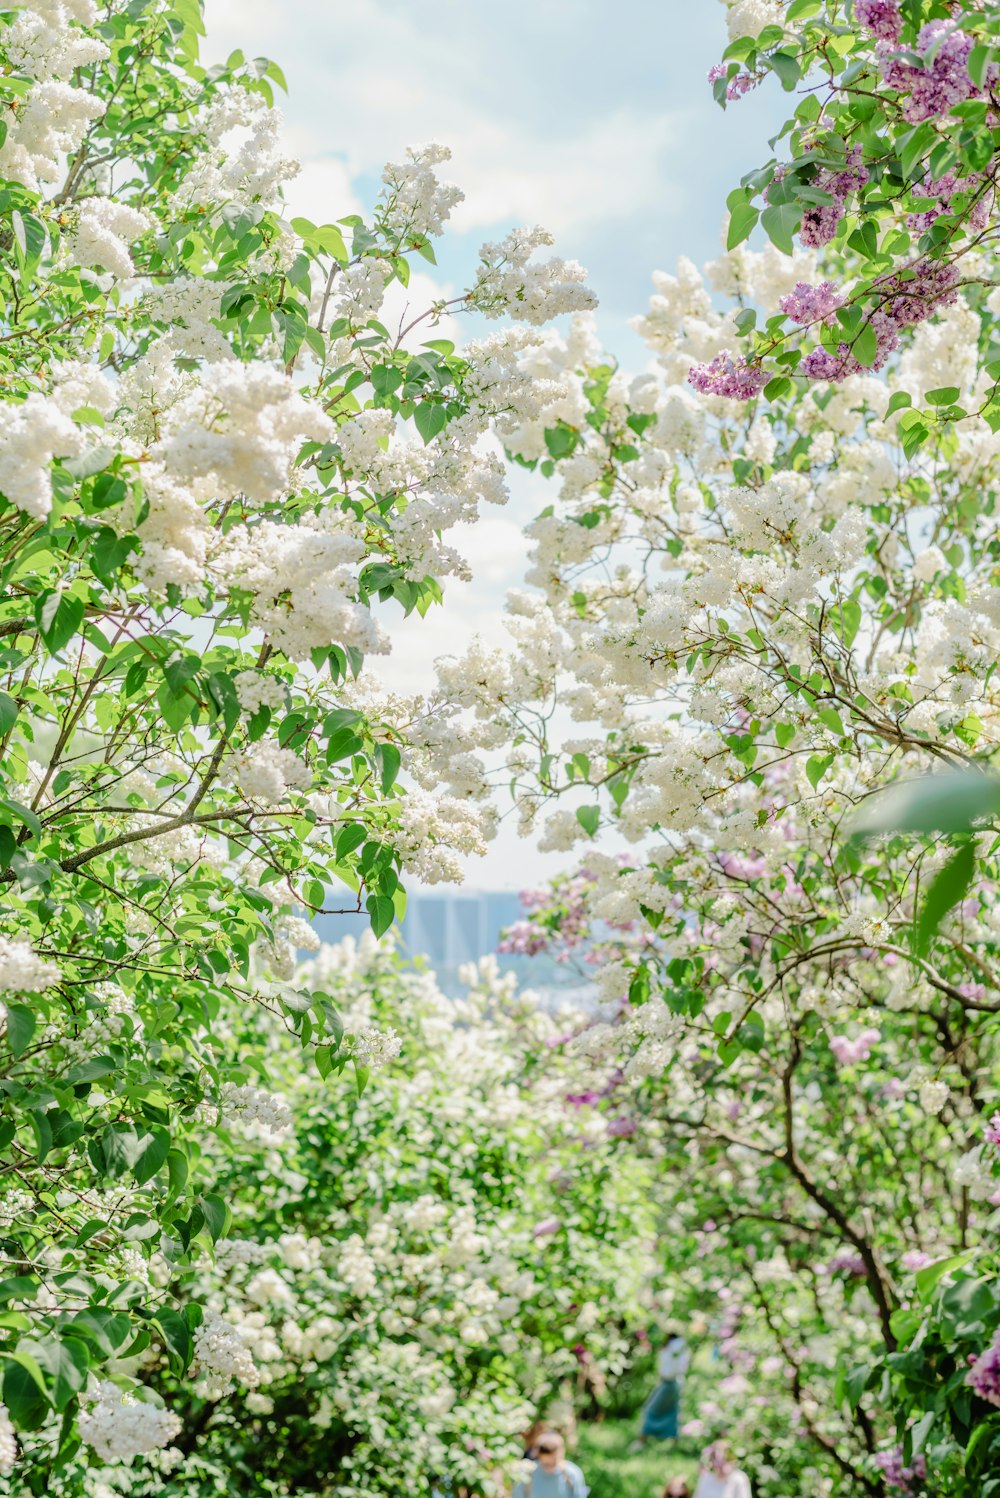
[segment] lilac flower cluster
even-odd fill
[[[868,1059],[874,1045],[880,1041],[881,1037],[879,1030],[870,1028],[865,1030],[854,1040],[845,1035],[838,1035],[831,1038],[830,1048],[840,1065],[852,1065]]]
[[[496,949],[501,953],[533,956],[548,950],[550,943],[550,936],[542,928],[527,920],[517,920],[505,929]]]
[[[759,365],[751,363],[742,355],[721,352],[708,364],[693,365],[687,379],[694,389],[705,395],[720,396],[744,401],[756,398],[772,376]]]
[[[739,72],[728,83],[726,91],[726,100],[734,101],[742,97],[758,85],[762,80],[764,74],[754,74]],[[712,66],[709,70],[707,76],[709,83],[713,85],[728,76],[728,64],[720,63]]]
[[[891,44],[881,43],[879,49],[883,80],[888,87],[910,96],[903,107],[904,118],[913,125],[948,112],[956,105],[981,93],[968,73],[968,61],[973,45],[973,38],[946,20],[935,20],[924,25],[919,32],[915,51],[924,59],[921,67],[892,54]]]
[[[804,212],[800,232],[801,242],[808,247],[819,248],[833,240],[845,212],[847,199],[867,183],[868,171],[862,164],[863,149],[859,146],[852,148],[847,154],[845,166],[839,169],[822,168],[810,186],[832,197],[830,204],[811,204]]]
[[[831,1276],[840,1274],[853,1278],[864,1277],[867,1273],[864,1260],[858,1251],[853,1249],[842,1249],[836,1253],[825,1267],[825,1272]]]
[[[914,1492],[913,1483],[921,1481],[926,1477],[926,1460],[922,1454],[916,1455],[911,1466],[904,1466],[902,1447],[898,1446],[890,1450],[879,1453],[875,1459],[876,1464],[882,1471],[889,1486],[903,1493],[910,1493]]]
[[[872,293],[880,299],[880,305],[868,316],[868,326],[876,335],[876,352],[871,364],[862,365],[853,353],[851,344],[842,341],[835,352],[820,348],[811,351],[800,363],[798,373],[809,379],[837,382],[849,376],[881,370],[898,345],[901,329],[921,323],[938,310],[955,302],[959,273],[954,266],[942,261],[922,260],[878,279],[872,286]]]
[[[825,280],[816,286],[799,281],[792,292],[780,300],[779,306],[790,320],[800,325],[806,325],[829,318],[841,304],[841,296],[834,284]]]
[[[907,215],[907,224],[915,233],[926,233],[940,216],[956,212],[953,200],[960,195],[974,196],[985,180],[979,173],[963,178],[951,172],[940,178],[915,187],[913,193],[915,197],[930,200],[931,206],[924,210]],[[963,214],[963,222],[971,232],[979,232],[988,224],[994,193],[988,192],[980,195]]]
[[[855,16],[858,23],[872,33],[877,40],[893,44],[898,41],[903,23],[897,0],[856,0],[855,9]]]
[[[972,1362],[966,1381],[976,1394],[989,1403],[1000,1407],[1000,1333],[998,1333],[990,1347]]]
[[[993,1145],[1000,1151],[1000,1111],[997,1111],[990,1119],[985,1126],[984,1131],[984,1135],[986,1142]]]

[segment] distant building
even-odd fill
[[[494,892],[449,891],[436,894],[421,890],[410,893],[400,935],[401,950],[407,957],[426,957],[444,991],[453,994],[462,990],[458,972],[462,966],[496,952],[501,932],[524,914],[516,892]],[[520,984],[546,992],[577,990],[581,985],[579,976],[546,956],[530,957],[502,955],[499,960],[502,971],[516,973]],[[336,942],[351,934],[357,938],[369,927],[366,915],[322,916],[312,923],[324,942]]]

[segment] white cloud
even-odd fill
[[[328,0],[298,0],[290,32],[285,8],[275,0],[209,0],[207,58],[221,58],[238,45],[248,55],[278,53],[292,90],[287,110],[295,125],[293,145],[309,163],[335,148],[353,176],[380,172],[385,161],[400,158],[406,146],[437,138],[454,151],[452,177],[466,192],[466,201],[454,214],[455,227],[465,230],[487,229],[502,224],[539,223],[560,236],[570,254],[575,231],[635,209],[660,174],[661,159],[678,135],[678,126],[671,112],[643,107],[599,108],[583,98],[567,101],[553,97],[542,149],[537,118],[529,117],[507,89],[484,89],[482,80],[516,64],[516,49],[490,19],[449,39],[445,26],[429,27],[424,7],[394,8],[383,0],[352,0],[351,5],[331,6]]]

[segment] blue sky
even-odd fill
[[[542,223],[557,234],[559,251],[585,263],[601,301],[601,325],[607,339],[631,361],[640,357],[626,324],[644,305],[653,268],[669,268],[681,252],[700,262],[716,253],[726,193],[766,152],[766,139],[783,117],[783,97],[767,89],[723,113],[715,104],[704,75],[726,45],[724,8],[715,0],[509,0],[499,5],[457,0],[207,0],[208,55],[216,59],[238,45],[249,55],[270,55],[284,68],[291,92],[281,103],[295,148],[306,166],[294,206],[338,218],[348,183],[362,205],[372,199],[383,163],[411,143],[440,140],[456,152],[452,176],[469,195],[441,254],[442,271],[458,284],[482,240],[517,223]]]
[[[725,11],[718,0],[442,0],[208,0],[205,57],[216,62],[236,48],[275,59],[286,73],[290,94],[280,99],[289,146],[304,167],[289,196],[289,211],[320,223],[368,208],[376,194],[384,161],[401,157],[406,145],[440,141],[455,152],[449,175],[467,193],[439,250],[439,281],[454,291],[470,283],[479,245],[519,224],[541,224],[556,234],[558,252],[583,262],[601,302],[597,320],[607,346],[627,368],[640,369],[649,356],[627,322],[645,309],[653,269],[671,269],[681,253],[700,263],[717,255],[726,196],[742,174],[768,155],[767,141],[785,117],[786,98],[768,88],[723,113],[715,103],[705,75],[726,45]],[[519,471],[511,478],[512,503],[452,537],[474,568],[472,584],[449,583],[444,607],[393,632],[393,655],[377,663],[378,674],[394,689],[413,692],[432,684],[434,657],[455,651],[475,631],[501,644],[504,594],[521,581],[526,553],[522,526],[553,498],[545,480]],[[486,862],[470,870],[469,881],[482,888],[517,887],[525,877],[525,848],[505,833]],[[414,303],[429,301],[438,291],[417,274],[408,293]],[[555,871],[565,859],[533,855],[532,878]]]

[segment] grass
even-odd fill
[[[689,1441],[671,1442],[651,1442],[637,1452],[628,1451],[638,1434],[639,1414],[630,1419],[608,1419],[598,1423],[579,1424],[578,1443],[570,1458],[582,1469],[593,1498],[660,1498],[668,1479],[680,1475],[686,1476],[693,1490],[697,1472],[698,1443]]]

